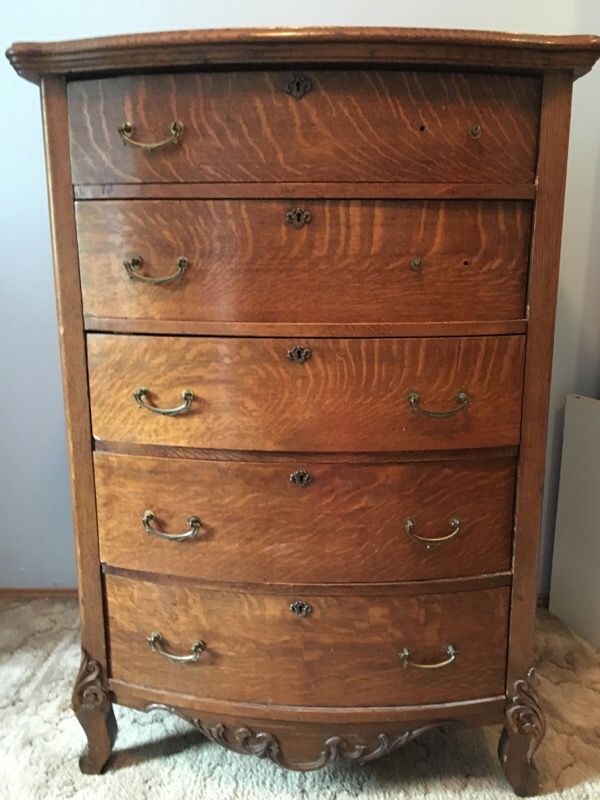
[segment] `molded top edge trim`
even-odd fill
[[[520,69],[537,72],[553,69],[572,70],[576,76],[586,73],[600,56],[600,37],[583,35],[551,36],[501,32],[381,27],[309,27],[292,28],[205,29],[112,36],[47,43],[16,43],[5,52],[11,64],[20,75],[34,82],[47,75],[89,76],[97,74],[184,67],[236,64],[284,63],[294,61],[402,64],[460,65],[470,67]]]

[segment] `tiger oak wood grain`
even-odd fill
[[[503,689],[509,592],[507,587],[470,592],[395,598],[392,593],[378,597],[344,596],[303,597],[188,589],[182,586],[170,587],[109,575],[105,578],[110,637],[111,677],[152,687],[170,686],[175,691],[214,698],[294,705],[334,705],[342,695],[346,705],[364,706],[474,699],[496,694]],[[178,665],[151,651],[145,636],[159,630],[168,646],[178,653],[188,652],[193,642],[202,638],[207,648],[196,663]],[[450,641],[460,652],[454,663],[443,669],[430,671],[403,667],[398,653],[406,645],[420,662],[440,662]],[[288,605],[299,598],[311,604],[313,609],[308,617],[296,617]]]
[[[529,687],[545,439],[572,81],[591,68],[600,54],[599,37],[555,37],[461,31],[326,28],[189,31],[13,46],[7,54],[16,71],[42,86],[56,278],[70,448],[84,654],[73,697],[89,746],[81,763],[86,771],[101,772],[113,746],[111,700],[141,708],[158,701],[196,718],[208,737],[227,726],[220,743],[304,769],[320,767],[335,755],[390,752],[385,737],[447,720],[505,724],[498,754],[508,780],[519,795],[538,795],[533,757],[545,724]],[[167,310],[146,296],[141,312],[130,294],[124,306],[110,271],[124,256],[115,250],[141,228],[139,208],[146,208],[147,268],[163,270],[156,262],[214,217],[204,292],[214,318],[209,320],[196,282],[193,305],[184,290]],[[162,522],[175,525],[172,503],[201,499],[218,522],[203,543],[215,553],[221,524],[244,557],[233,564],[227,544],[207,563],[190,556],[188,573],[169,572],[171,555],[143,564],[130,539],[103,535],[132,518],[125,487],[142,507],[148,486],[161,503]],[[384,582],[382,576],[411,565],[401,535],[393,549],[389,509],[399,524],[405,497],[421,500],[426,528],[437,527],[447,500],[479,510],[485,535],[464,527],[473,544],[461,559],[444,546],[439,574],[429,571],[436,553],[415,563],[413,571],[437,577]],[[270,209],[300,199],[329,214],[327,236],[315,235],[320,217],[298,237],[273,236],[237,217],[225,236],[217,209]],[[399,263],[393,246],[422,243],[405,209],[437,209],[443,225],[423,262],[421,295],[382,266]],[[82,270],[102,314],[83,313],[73,200],[82,215],[119,208],[119,217],[97,219]],[[210,648],[198,664],[177,667],[151,652],[144,638],[157,623],[171,646],[186,647],[202,632]],[[133,405],[131,392],[149,383],[152,403],[175,404],[183,387],[198,393],[191,416],[162,419]],[[147,153],[122,143],[116,128],[130,120],[136,139],[162,139],[178,115],[185,125],[181,145]],[[455,663],[436,672],[399,668],[398,651],[408,633],[415,658],[437,659],[450,639],[461,650]],[[427,409],[448,410],[459,389],[472,392],[468,412],[443,421],[417,417],[407,412],[406,392],[417,388]],[[285,510],[277,475],[292,464],[315,471],[315,482]],[[465,283],[453,265],[469,230],[471,245],[490,254]],[[92,451],[96,451],[101,536],[130,567],[100,562]],[[511,527],[500,528],[515,464],[517,486],[511,570],[505,560]],[[525,238],[521,210],[533,209],[527,297],[523,296]],[[313,90],[298,101],[285,94],[285,81],[305,72]],[[314,357],[304,365],[287,364],[285,350],[294,344],[311,345]],[[447,576],[478,569],[493,552],[504,559],[502,571]],[[288,603],[309,599],[315,612],[304,620],[289,616]],[[294,583],[268,583],[262,543],[273,567]],[[254,475],[263,479],[250,513],[243,493]],[[248,728],[263,735],[240,744],[233,731]],[[403,224],[376,225],[401,207]],[[235,569],[266,582],[231,581]],[[185,209],[186,226],[172,222],[172,209]],[[451,493],[444,477],[464,476]],[[475,219],[449,215],[469,207]],[[317,243],[327,270],[307,244]],[[282,272],[285,247],[295,254]],[[196,229],[188,212],[202,208]],[[90,285],[85,265],[96,257]],[[307,576],[336,582],[308,583]]]
[[[430,449],[432,442],[440,449],[500,446],[518,443],[523,363],[524,337],[514,336],[443,339],[294,340],[284,339],[234,339],[134,336],[87,335],[93,431],[95,439],[237,450],[326,451],[378,451]],[[137,406],[132,395],[140,385],[149,387],[152,404],[168,408],[180,403],[184,389],[195,393],[190,413],[168,418]],[[421,392],[423,408],[440,411],[457,407],[457,392],[467,391],[472,398],[469,408],[447,419],[432,419],[412,412],[406,396],[413,390]],[[302,365],[289,361],[287,351],[299,344],[312,350],[312,357]]]
[[[216,182],[325,181],[407,181],[411,182],[530,183],[534,177],[541,84],[537,77],[403,71],[363,71],[338,69],[302,71],[313,87],[300,101],[286,93],[285,85],[296,74],[292,71],[197,73],[106,78],[75,81],[68,84],[71,153],[74,183]],[[152,142],[166,138],[174,119],[183,122],[184,130],[180,143],[151,153],[123,144],[117,130],[125,121],[134,125],[135,139]],[[481,125],[481,138],[474,139],[468,134],[472,125]]]
[[[485,320],[517,319],[523,317],[529,249],[531,205],[523,202],[351,201],[323,201],[294,198],[286,201],[122,201],[78,202],[76,208],[84,312],[88,317],[255,322],[367,322]],[[142,275],[159,278],[173,273],[179,257],[185,256],[191,264],[182,277],[167,285],[153,286],[131,279],[122,264],[136,254],[143,257]],[[299,207],[311,214],[311,221],[298,230],[286,221],[286,212]],[[411,267],[411,258],[421,258],[419,272]]]
[[[510,568],[515,470],[512,458],[462,463],[439,462],[401,465],[311,463],[310,456],[285,463],[197,461],[164,458],[159,459],[95,453],[95,471],[101,560],[113,566],[217,581],[283,583],[377,582],[448,578],[504,571]],[[174,534],[188,530],[187,519],[194,514],[203,521],[199,538],[181,542],[168,541],[146,534],[140,519],[148,508],[156,514],[158,529]],[[462,531],[455,538],[431,550],[407,537],[402,524],[407,517],[415,518],[415,532],[424,537],[438,537],[451,533],[449,518],[459,517]],[[309,472],[313,480],[306,488],[292,484],[289,476],[299,468]]]

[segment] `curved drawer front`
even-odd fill
[[[101,561],[118,567],[219,581],[259,583],[313,583],[406,581],[467,576],[510,570],[510,561],[515,471],[513,459],[491,459],[485,461],[379,465],[375,464],[312,463],[308,460],[280,462],[226,462],[140,457],[95,453],[95,468]],[[195,532],[189,518],[198,516],[201,524]]]
[[[86,201],[77,203],[77,220],[84,312],[88,317],[249,322],[373,322],[497,320],[523,318],[530,232],[531,205],[526,202],[504,201],[363,201],[159,200],[153,201]],[[132,272],[132,259],[139,257],[143,262]],[[181,257],[187,260],[185,271],[177,268]]]
[[[535,77],[399,71],[324,70],[304,72],[299,78],[310,82],[310,90],[301,97],[292,96],[294,73],[257,71],[135,76],[69,82],[68,89],[73,183],[185,182],[338,181],[509,183],[533,183],[540,102],[540,80]],[[163,145],[150,151],[133,143]]]
[[[310,339],[300,342],[289,339],[209,338],[93,335],[87,336],[93,433],[99,440],[219,449],[306,452],[365,452],[467,448],[514,445],[519,441],[524,339],[519,336],[407,339]],[[168,414],[156,413],[159,409],[170,409]]]
[[[325,595],[295,596],[285,594],[226,592],[160,584],[107,574],[106,579],[112,677],[126,682],[207,697],[262,703],[339,706],[341,697],[346,706],[395,705],[458,701],[503,694],[504,684],[509,587],[462,592],[412,596]],[[155,647],[170,654],[194,657],[194,646],[201,642],[194,661],[175,662],[151,648],[146,638],[155,632]],[[421,669],[414,664],[439,664],[453,657],[449,645],[458,651],[452,662],[436,669]]]

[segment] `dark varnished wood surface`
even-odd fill
[[[292,736],[299,744],[310,731],[312,722],[318,725],[332,723],[339,725],[352,724],[355,732],[369,729],[370,723],[379,726],[384,722],[397,721],[417,724],[422,722],[446,719],[462,720],[475,724],[494,724],[502,722],[504,715],[504,697],[499,695],[471,700],[447,703],[429,703],[417,705],[388,706],[334,706],[298,706],[250,703],[222,700],[186,694],[168,689],[156,689],[111,678],[109,684],[116,697],[117,702],[135,708],[143,709],[149,702],[172,706],[199,714],[214,715],[237,718],[240,723],[257,720],[279,721],[286,727],[288,736]]]
[[[44,139],[45,145],[59,336],[66,421],[77,573],[79,592],[82,646],[102,669],[106,663],[105,636],[102,614],[102,592],[98,546],[96,508],[91,442],[91,424],[87,370],[85,333],[83,328],[82,307],[74,210],[72,200],[70,165],[68,154],[67,101],[64,79],[56,77],[44,80],[41,87]]]
[[[146,458],[96,453],[95,468],[101,560],[113,566],[218,581],[282,583],[381,582],[456,577],[503,571],[510,568],[515,471],[512,459],[472,462],[389,465],[312,463],[310,457],[281,463],[200,461]],[[175,534],[188,530],[187,519],[196,514],[203,522],[199,537],[183,542],[168,541],[146,534],[140,520],[147,508],[155,512],[160,530]],[[428,538],[450,534],[449,518],[459,517],[462,529],[456,538],[431,550],[407,537],[402,524],[407,516],[415,519],[417,533]],[[312,482],[304,488],[293,484],[289,476],[300,467],[311,474]]]
[[[70,137],[74,183],[227,181],[369,181],[529,183],[534,177],[541,81],[534,77],[393,71],[313,70],[305,73],[313,89],[299,101],[284,92],[285,83],[294,75],[288,71],[262,72],[226,72],[143,76],[80,81],[69,83]],[[127,120],[135,126],[135,139],[150,141],[164,139],[175,118],[185,125],[180,144],[149,153],[122,143],[117,130]],[[481,125],[480,139],[469,137],[470,126]]]
[[[260,183],[246,182],[233,184],[220,182],[210,183],[189,182],[185,183],[103,184],[80,184],[73,187],[75,200],[194,199],[288,199],[295,197],[322,199],[410,199],[533,200],[536,196],[536,186],[532,183],[515,184],[455,183],[402,183],[388,182],[329,183],[293,181],[284,183]]]
[[[124,336],[89,334],[88,359],[94,437],[98,439],[225,449],[299,451],[377,451],[430,449],[433,441],[439,449],[500,446],[518,444],[524,344],[523,337],[513,336],[448,339],[289,340]],[[132,393],[140,386],[148,386],[152,403],[166,408],[180,403],[181,391],[190,390],[196,394],[189,414],[168,418],[136,406]],[[448,410],[457,407],[457,392],[466,391],[473,397],[468,409],[446,419],[432,419],[412,412],[406,396],[413,390],[420,391],[425,409]],[[312,349],[312,357],[303,364],[292,363],[286,352],[298,344]]]
[[[167,586],[185,585],[189,588],[206,589],[223,589],[225,583],[227,591],[248,594],[256,593],[260,594],[267,590],[271,593],[288,594],[304,594],[309,593],[313,596],[336,594],[336,596],[360,594],[364,596],[379,596],[387,593],[392,589],[395,595],[411,596],[422,593],[425,588],[429,594],[468,591],[511,586],[511,575],[510,571],[458,578],[447,578],[413,581],[365,583],[289,583],[239,583],[228,581],[211,581],[160,572],[147,572],[102,564],[102,572],[106,575],[115,575],[130,579],[146,581]]]
[[[303,28],[261,28],[178,31],[92,38],[51,43],[16,43],[7,52],[7,56],[18,73],[35,82],[44,74],[90,75],[133,71],[142,71],[204,66],[314,62],[323,63],[343,63],[440,65],[446,67],[500,69],[510,71],[559,69],[572,70],[576,76],[589,71],[600,54],[600,38],[595,36],[544,36],[520,33],[387,27],[309,27]]]
[[[348,706],[399,705],[406,703],[457,701],[495,695],[504,687],[506,635],[508,616],[508,589],[502,588],[463,593],[393,597],[330,596],[304,597],[192,590],[181,586],[171,587],[109,575],[105,577],[110,637],[111,677],[156,688],[167,686],[182,693],[233,700],[295,705],[335,705],[341,695]],[[168,644],[178,652],[184,652],[201,637],[207,648],[196,663],[177,665],[151,651],[145,637],[152,631],[160,631]],[[404,646],[411,648],[416,661],[441,661],[449,641],[461,651],[453,664],[437,671],[402,667],[398,652]],[[300,598],[312,604],[313,612],[305,618],[290,613],[289,603]]]
[[[84,310],[87,317],[111,318],[251,322],[348,323],[517,319],[523,317],[529,245],[531,205],[523,202],[351,201],[321,201],[296,198],[276,201],[110,201],[77,203],[77,221]],[[143,275],[159,277],[174,273],[178,257],[185,256],[191,265],[182,277],[169,284],[154,287],[131,279],[122,264],[136,254],[144,258]],[[286,221],[286,213],[298,207],[311,214],[311,221],[298,230]],[[411,258],[421,258],[419,272],[411,268]]]
[[[93,332],[160,334],[189,336],[294,337],[328,338],[332,337],[375,338],[387,337],[395,338],[483,336],[491,335],[524,334],[527,330],[527,321],[523,319],[443,322],[398,322],[342,323],[238,322],[176,320],[149,318],[132,319],[117,317],[100,317],[86,316],[84,322],[87,330]]]
[[[537,589],[537,578],[548,415],[556,303],[558,282],[571,107],[572,82],[568,72],[545,78],[538,173],[540,194],[536,206],[528,295],[532,325],[527,340],[522,433],[515,526],[514,577],[507,683],[509,690],[517,680],[523,679],[534,659],[533,642]]]

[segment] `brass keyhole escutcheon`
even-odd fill
[[[313,480],[313,477],[310,473],[303,470],[296,470],[289,476],[290,482],[299,487],[304,488],[311,484]]]
[[[410,267],[413,271],[418,273],[422,271],[423,263],[421,256],[415,256],[410,259]]]
[[[469,127],[469,136],[473,139],[478,139],[481,137],[482,131],[480,124],[474,124]]]
[[[294,363],[302,364],[303,363],[310,359],[312,355],[312,351],[308,348],[301,345],[297,345],[287,351],[288,359]]]
[[[312,87],[311,81],[307,78],[301,75],[294,75],[285,85],[285,91],[290,95],[296,99],[300,99],[305,95],[311,91]]]
[[[302,600],[292,602],[289,606],[289,609],[294,615],[302,617],[306,617],[312,613],[312,606],[308,603]]]
[[[285,218],[287,223],[293,225],[294,228],[300,229],[305,225],[311,222],[312,218],[311,212],[298,207],[294,208],[286,213]]]

